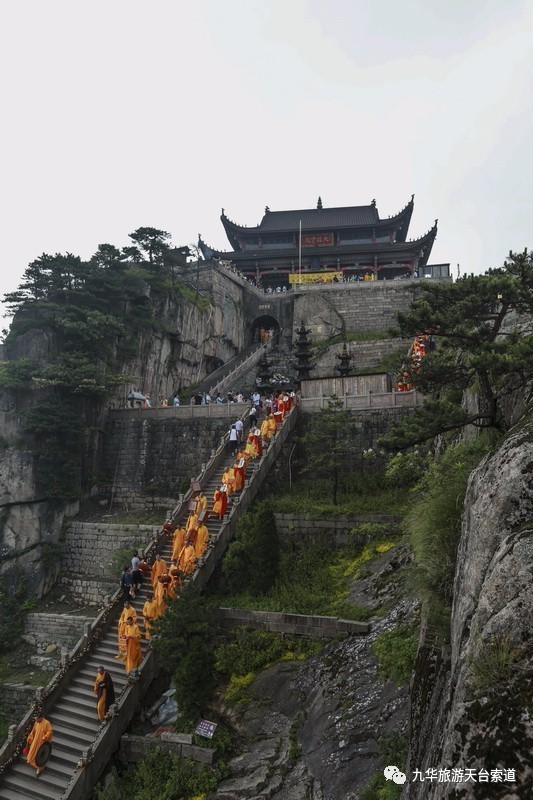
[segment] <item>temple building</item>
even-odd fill
[[[205,259],[215,258],[232,264],[237,270],[264,287],[286,286],[290,284],[352,280],[380,280],[407,277],[449,277],[449,264],[429,266],[428,261],[437,231],[437,221],[427,233],[418,239],[408,240],[407,236],[414,205],[414,194],[403,210],[391,217],[380,218],[375,200],[365,206],[326,208],[319,197],[316,209],[272,211],[267,206],[261,223],[254,227],[240,226],[230,220],[222,209],[221,220],[231,247],[228,251],[214,250],[199,238],[199,247]]]

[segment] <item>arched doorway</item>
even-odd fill
[[[266,342],[272,336],[278,334],[280,330],[280,326],[276,318],[270,315],[263,315],[254,319],[251,326],[251,342]]]

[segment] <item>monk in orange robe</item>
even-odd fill
[[[218,516],[219,519],[222,520],[227,508],[227,494],[225,490],[223,491],[222,486],[215,490],[213,498],[214,501],[212,511],[214,515]]]
[[[171,560],[174,561],[178,559],[185,542],[186,535],[186,531],[180,523],[174,532],[173,539],[173,547],[171,556]]]
[[[53,728],[50,722],[40,714],[36,719],[31,731],[27,738],[27,745],[28,749],[27,758],[27,762],[36,769],[36,778],[40,775],[44,767],[39,767],[35,762],[36,755],[43,743],[47,742],[51,742],[53,735]]]
[[[180,556],[179,563],[179,568],[182,573],[186,575],[189,575],[193,573],[196,567],[196,556],[194,547],[190,543],[186,543]]]
[[[115,657],[125,662],[126,657],[126,646],[125,633],[126,621],[130,616],[136,623],[137,615],[136,611],[128,600],[126,602],[118,621],[118,653]]]
[[[147,593],[147,598],[143,608],[142,613],[144,620],[144,635],[147,640],[151,640],[151,627],[153,623],[159,615],[157,602],[154,598],[152,593]]]
[[[167,571],[167,567],[165,562],[158,553],[154,563],[152,567],[151,574],[152,586],[155,593],[156,582],[159,576]]]
[[[197,527],[198,521],[198,515],[195,511],[189,515],[189,516],[187,520],[186,527],[186,531],[188,534],[190,530]]]
[[[178,559],[173,561],[168,573],[171,579],[171,583],[169,589],[169,595],[174,598],[178,596],[181,590],[182,586],[182,581],[179,567],[178,563]]]
[[[204,492],[200,492],[198,496],[195,499],[196,504],[195,511],[196,514],[199,515],[201,511],[206,510],[207,508],[207,499],[203,493]]]
[[[235,483],[235,477],[233,469],[228,467],[225,470],[222,476],[222,483],[226,485],[228,498],[236,488]]]
[[[202,522],[197,529],[197,533],[196,540],[194,545],[196,558],[201,558],[204,554],[206,552],[209,540],[209,533],[207,528]]]
[[[247,460],[245,456],[245,452],[242,449],[237,455],[236,460],[233,467],[234,471],[235,479],[235,487],[236,491],[240,491],[244,486],[246,469],[247,465]]]
[[[126,663],[125,665],[127,674],[140,665],[143,657],[140,643],[141,637],[140,629],[134,621],[132,617],[127,620],[125,629],[126,647]]]
[[[168,605],[169,588],[171,581],[170,576],[165,572],[158,577],[154,593],[154,598],[157,604],[158,616],[162,615],[166,612]]]
[[[99,666],[93,689],[97,696],[97,714],[100,721],[104,720],[110,707],[115,701],[115,696],[113,682],[110,675],[103,666]]]

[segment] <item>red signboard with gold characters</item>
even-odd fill
[[[323,233],[319,234],[302,234],[301,239],[301,243],[302,247],[311,247],[330,246],[334,244],[334,237],[333,233]]]

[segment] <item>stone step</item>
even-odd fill
[[[41,780],[46,772],[46,768],[40,778],[35,778],[35,770],[29,765],[27,765],[28,774],[27,777],[14,773],[9,769],[3,778],[1,800],[8,797],[4,793],[4,787],[9,790],[22,793],[19,795],[28,800],[31,798],[36,798],[36,800],[59,800],[65,789],[69,781],[61,782],[57,785],[51,785],[45,780]]]

